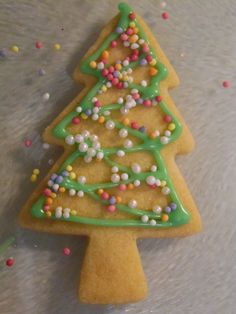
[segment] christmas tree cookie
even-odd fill
[[[89,236],[89,242],[81,272],[79,291],[81,301],[91,303],[124,303],[137,301],[146,297],[147,287],[136,243],[136,238],[155,237],[181,237],[193,234],[201,230],[201,221],[195,204],[184,180],[175,162],[175,155],[190,152],[193,148],[193,139],[184,121],[169,95],[168,89],[178,85],[179,80],[175,72],[145,23],[127,4],[121,3],[119,7],[119,14],[104,28],[96,42],[89,50],[75,71],[74,78],[85,85],[83,90],[64,110],[45,131],[43,136],[45,141],[64,147],[64,153],[28,201],[22,211],[20,217],[22,225],[40,231]]]

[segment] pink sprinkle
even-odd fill
[[[112,81],[112,85],[114,85],[114,86],[118,84],[119,83],[119,79],[117,78],[113,78]]]
[[[134,20],[136,17],[134,13],[132,11],[129,15],[129,19],[132,20]]]
[[[112,73],[115,71],[115,70],[113,66],[109,66],[109,72]]]
[[[74,117],[72,120],[72,123],[76,125],[78,125],[80,123],[80,119],[78,117]]]
[[[110,81],[112,81],[114,77],[113,76],[110,72],[107,76],[107,79]]]
[[[107,208],[108,211],[110,212],[114,212],[116,210],[116,206],[114,205],[109,205]]]
[[[223,81],[223,83],[222,84],[224,88],[226,88],[230,87],[230,82],[228,81]]]
[[[69,256],[71,254],[71,250],[67,247],[66,246],[63,250],[63,254],[66,256]]]
[[[50,208],[50,206],[48,205],[44,205],[43,209],[45,212],[49,210]]]
[[[6,265],[9,267],[13,266],[14,262],[14,259],[12,258],[8,258],[6,261]]]
[[[146,56],[146,58],[147,62],[151,62],[152,60],[152,56],[150,54]]]
[[[162,97],[159,95],[157,97],[156,95],[156,100],[159,104],[162,100]]]
[[[115,48],[117,45],[117,40],[116,42],[115,40],[111,42],[111,48]]]
[[[151,100],[147,99],[143,101],[143,105],[146,107],[150,107],[152,104]]]
[[[101,198],[104,200],[108,200],[109,198],[109,194],[107,192],[103,192],[101,195]]]
[[[138,129],[138,123],[134,121],[132,122],[131,123],[131,128],[136,129]]]
[[[157,187],[154,183],[154,185],[150,185],[148,186],[152,189],[155,189]]]
[[[169,115],[165,115],[163,119],[166,123],[170,123],[172,121],[172,117]]]
[[[32,146],[32,140],[28,139],[27,139],[23,141],[25,142],[24,143],[25,147],[29,148],[30,147]]]
[[[136,100],[140,98],[140,97],[139,93],[136,93],[132,95],[132,98]]]
[[[165,20],[167,20],[169,18],[169,14],[167,12],[163,12],[162,14],[162,18]]]
[[[49,197],[51,194],[52,193],[50,189],[48,188],[46,188],[43,193],[44,195]]]
[[[38,49],[42,48],[42,42],[38,41],[35,43],[35,47]]]
[[[133,34],[133,29],[132,28],[128,28],[126,32],[126,34],[131,35]]]
[[[122,185],[118,185],[120,186],[118,187],[120,191],[125,191],[127,188],[125,184],[120,184]]]
[[[96,107],[101,107],[101,102],[100,101],[96,101],[95,104]]]
[[[108,69],[103,69],[102,71],[102,75],[105,76],[107,76],[109,72]]]
[[[128,40],[128,35],[126,33],[122,33],[120,37],[122,41],[124,41]]]
[[[149,48],[147,44],[144,44],[142,49],[144,53],[145,52],[149,52]]]

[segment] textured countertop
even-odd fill
[[[1,145],[0,190],[1,196],[0,219],[0,244],[11,235],[16,237],[16,243],[0,259],[0,314],[45,314],[82,314],[153,313],[157,314],[214,313],[234,314],[236,306],[236,244],[236,196],[235,189],[236,173],[235,142],[236,124],[236,83],[236,34],[236,4],[234,0],[195,0],[167,1],[167,6],[163,9],[159,1],[129,1],[130,5],[146,20],[180,77],[181,85],[170,93],[191,130],[196,141],[196,149],[192,154],[178,157],[177,162],[187,182],[199,208],[204,224],[204,231],[200,234],[186,239],[155,239],[139,240],[138,244],[149,285],[149,297],[143,302],[121,306],[94,306],[77,303],[76,286],[86,242],[83,238],[42,234],[22,229],[17,225],[17,216],[22,206],[35,187],[29,180],[33,168],[41,168],[40,179],[50,168],[50,164],[58,158],[61,152],[58,146],[43,150],[40,135],[44,129],[76,95],[81,89],[71,78],[73,70],[80,59],[96,38],[102,28],[117,12],[118,1],[41,0],[0,0],[0,49],[18,45],[21,51],[17,54],[8,51],[6,57],[0,59],[0,129]],[[5,267],[5,260],[12,255],[16,263],[11,268]],[[72,254],[66,257],[61,253],[65,246],[70,247]],[[43,48],[36,50],[33,43],[38,40],[43,41]],[[29,149],[24,146],[23,139],[30,139],[34,142]],[[164,9],[169,13],[169,19],[165,21],[160,17]],[[42,95],[47,92],[51,95],[49,102],[42,101]],[[61,43],[61,51],[53,51],[53,43]],[[231,84],[230,88],[223,88],[221,83],[227,79]],[[43,77],[37,74],[41,67],[47,72]]]

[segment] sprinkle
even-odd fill
[[[162,97],[159,95],[157,96],[155,97],[157,98],[155,98],[158,103],[160,103],[162,101]]]
[[[50,145],[47,143],[43,143],[42,145],[43,149],[47,149],[46,150],[50,148]]]
[[[136,17],[135,13],[133,12],[132,11],[129,15],[129,19],[132,20],[134,20]]]
[[[150,221],[150,225],[153,226],[155,226],[157,222],[155,221],[157,220],[151,219]]]
[[[32,140],[28,139],[25,139],[24,142],[25,147],[29,148],[30,147],[32,146]]]
[[[115,30],[116,33],[121,34],[123,31],[124,30],[120,27],[117,27]]]
[[[140,126],[138,130],[143,133],[147,132],[146,131],[146,128],[143,126],[141,126],[141,128]]]
[[[10,267],[13,266],[14,262],[14,259],[11,257],[12,258],[8,258],[6,261],[6,266]]]
[[[166,206],[164,210],[166,213],[171,213],[171,208],[168,206]]]
[[[166,137],[170,137],[171,135],[171,131],[169,130],[165,130],[164,134]]]
[[[125,152],[122,150],[118,150],[116,154],[117,154],[118,157],[124,157],[125,156]]]
[[[162,18],[165,20],[167,20],[169,18],[169,14],[167,12],[163,12],[162,14]]]
[[[140,173],[141,171],[141,166],[137,163],[132,163],[131,168],[134,173]]]
[[[75,139],[73,135],[67,135],[65,138],[65,143],[71,146],[72,145],[74,145],[75,141]]]
[[[79,183],[84,184],[86,183],[86,177],[84,176],[79,176],[78,181]]]
[[[134,184],[130,183],[127,185],[128,190],[133,190],[134,188]]]
[[[76,190],[74,189],[70,189],[69,192],[70,197],[71,196],[75,196],[76,194]]]
[[[124,147],[127,148],[132,148],[133,146],[133,142],[131,140],[127,139],[126,139],[124,143]]]
[[[127,188],[125,184],[120,184],[119,187],[120,192],[121,191],[125,191]]]
[[[167,214],[163,214],[161,217],[161,219],[163,222],[167,222],[169,220],[169,216]]]
[[[115,205],[109,205],[107,208],[108,211],[110,212],[114,212],[116,209]]]
[[[122,173],[121,175],[121,179],[125,181],[128,180],[129,176],[127,173]]]
[[[165,136],[162,136],[160,139],[161,144],[165,145],[168,144],[169,140],[169,138]]]
[[[7,52],[6,49],[2,49],[1,51],[0,49],[0,57],[4,58],[5,57],[7,56]]]
[[[117,45],[117,41],[113,40],[111,43],[111,48],[115,48]]]
[[[84,192],[82,190],[77,192],[77,196],[81,198],[84,196]]]
[[[228,81],[223,81],[222,85],[225,89],[226,88],[230,87],[230,82]]]
[[[157,166],[156,165],[152,165],[151,167],[151,171],[154,172],[158,171],[157,170]]]
[[[55,44],[54,44],[53,48],[57,51],[59,51],[61,49],[61,45],[57,43]]]
[[[37,175],[33,174],[32,174],[30,178],[31,182],[35,182],[37,179]]]
[[[98,120],[99,123],[101,124],[105,122],[105,117],[104,116],[100,116]]]
[[[44,76],[46,73],[47,72],[43,69],[41,67],[38,71],[39,76]]]
[[[50,96],[50,94],[49,93],[45,93],[45,95],[44,93],[42,97],[43,99],[45,101],[49,100]]]
[[[165,186],[165,187],[162,188],[161,192],[163,195],[167,195],[170,194],[170,189],[169,188]]]
[[[147,85],[147,81],[146,80],[142,80],[141,82],[141,86],[146,87]]]
[[[105,191],[103,189],[99,189],[97,192],[98,195],[100,195]]]
[[[168,130],[173,131],[175,128],[176,127],[174,123],[170,123],[168,126]]]
[[[152,209],[154,213],[159,214],[162,212],[162,208],[158,205],[154,205]]]
[[[71,250],[67,247],[66,246],[63,250],[63,254],[66,256],[69,256],[71,254]]]
[[[145,59],[141,59],[140,61],[140,65],[143,66],[147,65],[147,60]]]
[[[36,168],[34,169],[33,170],[33,174],[38,175],[39,175],[40,171],[40,170]]]
[[[141,184],[140,180],[135,180],[134,182],[134,186],[137,187],[141,185]]]
[[[43,45],[42,46],[42,42],[38,41],[35,42],[35,46],[37,49],[41,49]]]
[[[153,176],[148,176],[146,179],[146,183],[149,185],[154,185],[156,182],[156,178]]]
[[[66,170],[70,172],[72,171],[73,167],[71,165],[67,165]]]
[[[76,108],[76,112],[81,113],[82,111],[82,107],[81,106],[77,106]]]
[[[111,170],[113,174],[114,173],[117,173],[119,170],[117,166],[113,166]]]
[[[117,195],[119,196],[116,196],[116,201],[117,203],[121,203],[122,199],[121,196]]]
[[[104,200],[108,200],[109,198],[109,194],[106,192],[102,192],[101,194],[101,198]]]
[[[169,206],[172,210],[176,210],[177,208],[177,204],[173,202],[169,204]]]
[[[128,204],[130,208],[136,208],[137,206],[137,201],[135,199],[131,199],[133,200],[130,200]]]
[[[149,70],[149,73],[151,76],[155,76],[157,73],[157,69],[153,67],[152,66]]]
[[[78,117],[74,117],[72,120],[72,123],[76,125],[78,125],[80,123],[80,119]]]
[[[118,183],[120,180],[120,175],[115,173],[111,175],[111,182],[116,183]]]
[[[97,63],[95,61],[91,61],[89,65],[91,68],[95,69],[97,67]]]
[[[15,53],[18,53],[20,49],[19,48],[18,46],[14,45],[13,45],[10,50]]]
[[[172,121],[172,117],[169,115],[165,115],[163,119],[165,121],[163,122],[170,123]]]
[[[144,223],[147,223],[149,219],[148,215],[144,215],[141,217],[141,221]]]

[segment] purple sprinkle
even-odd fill
[[[53,173],[50,178],[51,180],[55,180],[56,179],[58,175],[55,173]]]
[[[89,116],[92,114],[92,113],[91,109],[87,109],[85,112],[86,115]]]
[[[114,71],[113,74],[114,77],[119,77],[120,72],[118,71]]]
[[[140,61],[140,65],[143,66],[147,65],[147,60],[145,59],[141,59]]]
[[[166,206],[164,210],[166,213],[170,213],[171,212],[171,208],[168,206]]]
[[[62,183],[64,179],[63,176],[59,175],[56,179],[56,181],[55,182],[59,184],[60,183]]]
[[[115,30],[115,32],[119,34],[123,33],[123,29],[121,27],[117,27]]]
[[[38,73],[40,76],[44,76],[46,73],[47,72],[43,69],[41,67],[38,71]]]
[[[111,205],[117,204],[116,203],[116,199],[113,195],[111,198],[110,196],[109,203]]]
[[[2,49],[4,50],[0,50],[0,57],[4,58],[5,57],[7,56],[7,52],[6,49]]]
[[[177,204],[173,202],[169,204],[169,205],[172,210],[176,210],[177,208]]]
[[[141,126],[139,129],[140,132],[145,133],[146,129],[144,126]]]
[[[144,99],[140,98],[135,101],[139,104],[143,104],[143,100]]]
[[[66,177],[69,176],[68,170],[67,172],[65,169],[62,173],[62,176]]]

